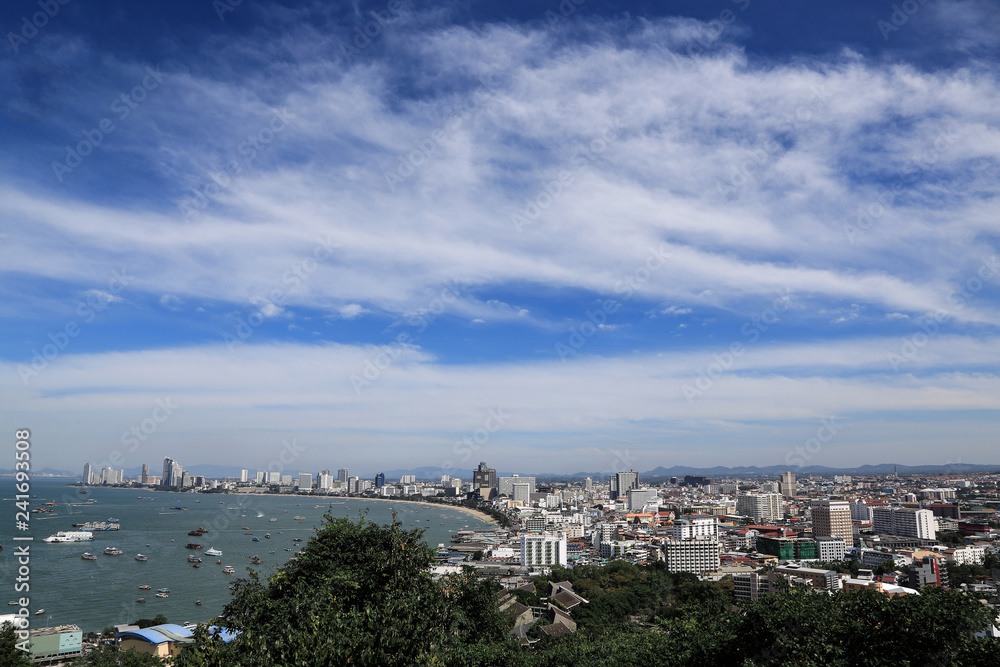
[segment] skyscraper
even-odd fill
[[[495,469],[487,467],[486,462],[480,462],[478,468],[473,471],[473,489],[478,489],[483,488],[488,490],[485,495],[489,496],[489,490],[497,489],[497,478]]]
[[[609,482],[609,486],[610,498],[613,500],[626,497],[628,491],[639,487],[638,471],[634,469],[628,472],[618,472],[610,477]]]
[[[781,473],[780,480],[780,493],[787,498],[794,498],[796,495],[796,474],[789,472]]]
[[[83,471],[83,476],[82,480],[84,484],[88,484],[92,483],[93,472],[91,463],[87,462],[84,466]]]
[[[338,470],[337,480],[341,482],[347,482],[349,478],[349,472],[348,468],[343,468]]]
[[[149,473],[149,469],[148,464],[143,464],[141,470],[140,483],[144,484],[148,484]]]
[[[380,473],[375,476],[374,485],[375,483],[375,488],[382,488],[385,484],[385,477],[384,473]]]
[[[843,500],[814,500],[811,505],[813,528],[813,536],[818,537],[830,536],[843,538],[846,546],[850,547],[854,545],[853,538],[853,531],[850,506],[848,502]]]
[[[171,487],[177,487],[182,485],[184,472],[179,463],[169,457],[165,457],[163,467],[163,472],[161,480],[161,485]]]

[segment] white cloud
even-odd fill
[[[340,316],[346,319],[354,319],[369,311],[359,304],[349,304],[339,309]]]

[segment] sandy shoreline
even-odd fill
[[[194,495],[211,497],[218,496],[230,498],[282,497],[306,498],[315,500],[317,505],[334,500],[368,502],[412,503],[427,506],[456,510],[473,516],[491,525],[500,525],[493,517],[481,511],[459,505],[446,504],[404,499],[349,496],[337,495],[290,494],[260,493],[227,493],[199,494],[195,492]],[[145,487],[135,487],[130,489],[125,487],[121,490],[133,490],[141,488],[142,490],[163,493],[193,493],[176,491],[156,490]],[[72,483],[66,486],[77,486]]]

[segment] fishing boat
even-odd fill
[[[144,562],[148,561],[148,556],[144,555],[140,553],[135,556],[135,560],[140,562]]]
[[[81,556],[82,559],[87,560],[96,560],[98,559],[97,555],[87,552]]]
[[[251,559],[251,563],[255,565],[257,565],[262,564],[262,560],[257,556],[252,556]]]
[[[166,598],[169,597],[167,593],[159,592],[157,594],[156,592],[156,597],[162,598]]]
[[[232,566],[227,566],[223,568],[222,572],[226,574],[235,574],[235,568]]]
[[[187,561],[193,563],[200,563],[202,562],[202,558],[198,556],[194,555],[190,555],[187,557]]]
[[[141,590],[149,590],[152,588],[148,585],[140,585],[138,588]]]
[[[139,598],[135,601],[138,603],[145,603],[147,599],[143,598]]]
[[[103,550],[103,553],[107,555],[120,555],[124,552],[120,548],[111,546],[109,546]]]
[[[203,546],[197,543],[189,543],[185,545],[185,548],[192,549],[201,549],[202,547]]]
[[[222,563],[221,559],[219,560],[217,560],[216,563],[217,565],[221,565]]]

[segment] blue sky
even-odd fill
[[[34,430],[36,466],[76,469],[86,462],[157,468],[165,455],[183,462],[310,470],[347,466],[361,473],[412,466],[472,467],[480,460],[521,472],[609,471],[623,467],[761,465],[800,462],[837,467],[877,463],[998,463],[998,205],[1000,11],[995,3],[969,0],[886,3],[699,2],[425,3],[175,2],[138,4],[14,1],[0,7],[0,139],[0,327],[0,423]]]

